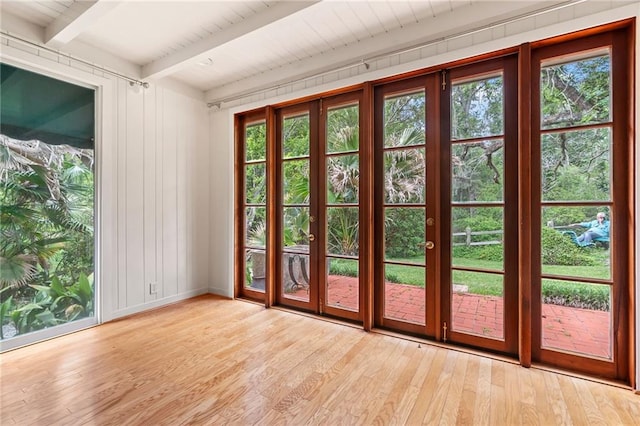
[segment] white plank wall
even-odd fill
[[[209,208],[208,145],[206,105],[201,101],[155,85],[135,92],[126,81],[118,81],[115,95],[117,108],[116,131],[117,167],[113,176],[117,181],[116,206],[117,228],[105,232],[114,232],[117,237],[117,255],[113,266],[117,273],[112,318],[143,310],[208,291],[208,251]],[[156,288],[157,293],[150,293],[152,283]],[[106,268],[110,260],[103,259]],[[105,141],[105,151],[110,143]]]

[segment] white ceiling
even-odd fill
[[[73,51],[72,46],[80,44],[90,47],[82,59],[100,61],[92,57],[91,49],[109,54],[133,65],[142,79],[149,80],[171,77],[206,93],[212,97],[263,87],[343,65],[449,34],[484,25],[565,1],[489,1],[485,0],[357,1],[229,1],[85,0],[81,1],[63,0],[1,0],[2,30],[6,32],[9,22],[13,34],[23,26],[35,27],[43,40],[32,40],[65,51]]]

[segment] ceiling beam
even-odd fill
[[[311,1],[292,1],[278,2],[265,11],[250,17],[222,31],[217,32],[174,53],[162,58],[144,65],[142,69],[142,78],[161,78],[177,71],[186,65],[205,59],[215,49],[241,37],[272,24],[286,17],[294,14],[320,1],[313,0]]]
[[[85,1],[76,1],[61,15],[45,28],[45,44],[56,47],[59,47],[68,43],[94,24],[106,14],[121,4],[121,2],[101,0],[89,0]]]

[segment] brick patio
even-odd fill
[[[610,325],[611,321],[609,312],[542,304],[542,333],[543,347],[573,352],[610,359],[611,355]],[[476,295],[467,293],[453,293],[453,308],[452,329],[457,331],[499,338],[503,337],[503,302],[501,297]],[[422,324],[425,320],[425,297],[423,288],[402,284],[386,283],[385,317]],[[358,293],[357,278],[337,276],[329,276],[328,295],[328,304],[357,310]],[[290,296],[306,297],[306,290],[300,290]]]

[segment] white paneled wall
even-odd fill
[[[234,258],[233,249],[234,201],[233,197],[234,179],[233,117],[228,110],[216,111],[211,110],[210,115],[210,133],[212,142],[210,155],[211,175],[211,227],[210,231],[211,243],[211,262],[209,272],[211,292],[228,297],[233,297],[233,269]]]
[[[3,42],[0,57],[4,62],[72,82],[95,87],[97,96],[97,146],[96,150],[97,178],[97,234],[98,252],[97,273],[99,317],[104,321],[159,306],[209,291],[210,263],[210,219],[209,133],[207,110],[204,100],[188,90],[182,90],[175,84],[164,86],[153,84],[147,89],[134,90],[128,82],[76,65],[19,45]],[[156,285],[156,293],[150,293],[150,284]]]
[[[112,317],[121,316],[209,291],[209,168],[208,163],[209,151],[206,107],[202,101],[155,85],[135,92],[126,81],[118,81],[114,89],[116,139],[112,148],[109,141],[104,141],[103,149],[115,149],[117,159],[113,176],[117,182],[114,205],[109,211],[116,214],[117,219],[111,235],[104,238],[116,238],[116,257],[110,262],[107,256],[104,260],[105,267],[112,263],[117,272],[112,290]],[[151,292],[152,285],[156,292]]]

